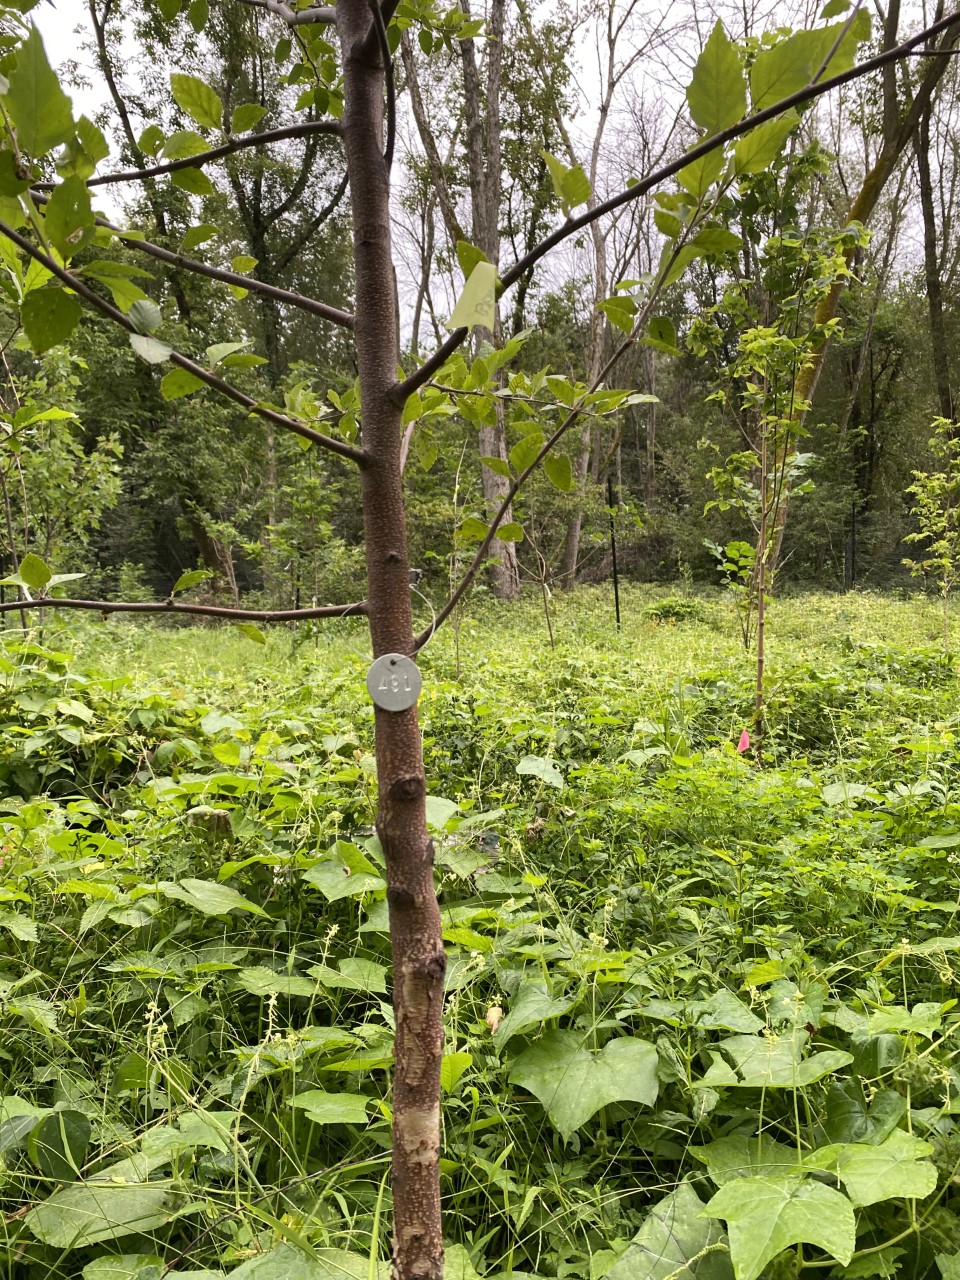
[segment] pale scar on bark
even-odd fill
[[[424,1110],[413,1110],[406,1112],[398,1122],[398,1127],[404,1151],[413,1164],[430,1165],[435,1161],[439,1152],[439,1104]]]

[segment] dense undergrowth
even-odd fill
[[[443,1169],[449,1274],[672,1280],[769,1275],[960,1276],[960,1087],[956,959],[960,946],[960,681],[956,656],[942,654],[938,611],[919,600],[808,597],[775,605],[764,760],[736,751],[752,707],[752,679],[721,601],[668,602],[628,592],[624,633],[616,635],[599,593],[554,603],[555,650],[532,606],[466,620],[424,653],[422,716],[449,968]],[[372,831],[375,784],[362,629],[275,632],[264,649],[230,631],[152,631],[113,624],[8,635],[0,655],[0,1025],[1,1275],[9,1280],[158,1280],[162,1276],[368,1280],[389,1255],[390,967],[380,852]]]

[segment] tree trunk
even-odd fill
[[[205,565],[215,575],[215,579],[219,579],[225,582],[234,605],[239,605],[239,594],[233,561],[231,548],[210,533],[206,526],[202,513],[196,505],[188,500],[180,500],[185,519]]]
[[[506,0],[492,0],[487,25],[485,93],[481,88],[474,39],[460,41],[463,72],[468,170],[470,177],[473,240],[491,262],[499,266],[500,248],[500,227],[499,222],[502,166],[500,98],[502,50],[505,21]],[[491,546],[490,584],[495,596],[502,600],[516,599],[519,594],[519,568],[515,544],[495,539]],[[495,424],[482,428],[480,434],[481,456],[507,458],[507,452],[502,401],[497,401]],[[481,464],[481,477],[486,509],[489,515],[498,510],[509,488],[510,479]],[[495,321],[495,332],[486,335],[497,346],[502,344],[498,308]],[[468,0],[460,0],[464,12],[469,13]],[[512,520],[512,512],[507,512],[505,520]],[[478,336],[488,332],[478,328]],[[502,371],[498,376],[498,383],[502,384]]]
[[[913,99],[905,111],[898,92],[895,63],[888,64],[883,70],[883,139],[879,154],[847,212],[846,223],[867,223],[874,212],[885,187],[918,129],[923,116],[929,109],[950,59],[949,55],[960,39],[960,27],[954,26],[945,31],[935,55],[928,58],[923,76]],[[799,404],[812,402],[828,345],[824,343],[794,381],[794,401]],[[846,286],[846,279],[838,279],[816,308],[815,323],[825,325],[836,317],[840,298]],[[780,561],[791,495],[788,489],[783,493],[778,512],[770,568],[773,573]],[[897,44],[900,2],[891,2],[887,9],[883,47],[888,50]],[[805,408],[796,415],[801,426],[806,416]],[[853,248],[847,251],[848,264],[853,260]],[[942,3],[937,4],[937,17],[942,16]]]
[[[655,456],[656,434],[656,401],[647,405],[645,483],[645,503],[648,511],[653,509],[656,499],[656,469]],[[645,355],[648,394],[656,395],[656,352],[651,348],[646,348]]]
[[[931,339],[931,354],[937,388],[941,416],[950,420],[954,417],[946,335],[944,323],[942,287],[937,230],[929,156],[931,109],[929,105],[921,117],[914,143],[919,179],[920,200],[923,222],[924,268]]]
[[[395,1280],[443,1280],[439,1180],[440,1121],[439,1080],[443,1040],[442,1016],[445,963],[439,911],[433,883],[433,846],[426,829],[424,766],[416,706],[401,712],[375,711],[379,806],[376,827],[386,858],[396,1029],[393,1092],[393,1251]],[[414,653],[401,465],[401,411],[390,395],[399,361],[391,240],[389,172],[383,156],[384,69],[371,33],[371,11],[365,0],[338,0],[336,18],[342,48],[345,97],[343,133],[350,182],[356,285],[355,339],[363,422],[363,446],[368,458],[361,474],[370,633],[375,657],[391,652]]]

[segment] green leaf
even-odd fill
[[[83,1280],[159,1280],[164,1268],[163,1260],[156,1254],[120,1254],[98,1258],[84,1267],[81,1273]],[[219,1280],[219,1273],[191,1272],[189,1280],[207,1280],[207,1275],[212,1280]]]
[[[750,73],[751,95],[755,112],[771,106],[808,85],[823,66],[831,50],[843,31],[845,23],[840,22],[824,28],[797,31],[757,55]],[[871,26],[869,13],[861,7],[822,74],[822,80],[852,68],[858,44],[869,38]]]
[[[123,312],[128,314],[137,303],[149,300],[143,290],[124,274],[115,274],[108,272],[101,272],[95,269],[83,269],[85,274],[89,275],[98,280],[107,287],[110,292],[114,302]]]
[[[38,591],[44,588],[49,582],[52,576],[52,572],[44,561],[33,553],[27,553],[20,562],[19,575],[25,585],[33,590]]]
[[[446,327],[451,330],[463,327],[471,328],[480,325],[492,331],[495,323],[497,274],[495,266],[488,262],[478,262],[467,279],[462,292]]]
[[[329,856],[303,874],[303,881],[317,888],[330,901],[359,896],[364,893],[385,888],[385,884],[377,869],[356,845],[346,841],[337,841]]]
[[[739,122],[745,114],[747,85],[736,48],[726,35],[722,22],[718,20],[699,57],[686,96],[691,115],[696,125],[709,136]]]
[[[25,1224],[38,1240],[57,1249],[74,1249],[135,1233],[139,1234],[155,1230],[168,1222],[184,1198],[162,1186],[140,1185],[121,1186],[89,1182],[69,1185],[34,1207],[25,1217]]]
[[[389,1267],[371,1260],[367,1257],[332,1248],[314,1249],[312,1256],[308,1256],[304,1251],[289,1244],[283,1244],[269,1252],[250,1259],[229,1272],[229,1280],[389,1280]]]
[[[308,978],[284,973],[278,973],[265,967],[256,967],[242,970],[236,974],[236,980],[247,992],[260,998],[266,998],[276,995],[310,997],[317,995],[317,983]]]
[[[232,259],[231,265],[234,271],[241,273],[247,273],[253,270],[258,264],[258,259],[250,255],[238,255]]]
[[[469,278],[476,266],[480,263],[488,263],[489,259],[480,249],[467,241],[459,240],[456,245],[456,254],[458,263],[465,279]]]
[[[37,925],[34,920],[20,912],[8,909],[0,909],[0,927],[5,929],[20,941],[31,942],[37,942],[39,938]]]
[[[172,353],[170,345],[148,335],[140,334],[131,334],[129,340],[134,351],[150,364],[160,364],[169,359]]]
[[[441,1060],[440,1081],[442,1091],[447,1094],[452,1093],[466,1071],[472,1066],[473,1058],[471,1054],[466,1052],[456,1052],[452,1053],[444,1053]]]
[[[480,461],[483,466],[496,474],[509,478],[511,475],[510,467],[507,461],[499,457],[493,456],[481,456]],[[958,843],[960,843],[960,836],[958,836]]]
[[[482,542],[486,536],[490,525],[484,520],[476,516],[468,516],[461,523],[457,531],[458,542]]]
[[[173,133],[167,140],[163,149],[163,157],[169,160],[177,160],[190,158],[201,154],[209,149],[207,141],[197,132],[190,130],[183,130]]]
[[[159,1158],[165,1161],[175,1158],[184,1152],[204,1148],[211,1149],[226,1153],[230,1150],[231,1134],[239,1119],[238,1113],[234,1111],[212,1111],[198,1109],[181,1115],[176,1128],[171,1124],[155,1125],[144,1135],[141,1146],[142,1156],[149,1165]]]
[[[799,123],[800,118],[795,110],[789,110],[782,115],[759,126],[737,141],[734,148],[734,170],[737,175],[746,175],[760,173],[771,167],[780,155],[787,139]]]
[[[516,522],[506,522],[498,526],[496,536],[501,542],[516,543],[523,541],[524,533],[522,526]]]
[[[670,239],[676,239],[681,233],[683,229],[683,224],[677,216],[664,209],[657,207],[654,211],[654,219],[655,225],[660,232]]]
[[[145,299],[136,303],[130,310],[129,315],[130,320],[140,334],[151,334],[157,329],[162,321],[162,313],[156,303],[149,299]]]
[[[702,255],[702,251],[698,245],[688,243],[675,252],[669,243],[664,246],[659,270],[663,272],[661,285],[665,288],[674,283],[682,277],[690,263]],[[640,340],[661,350],[668,350],[648,338]],[[675,347],[669,354],[680,354]]]
[[[637,302],[631,297],[620,295],[615,295],[599,302],[597,307],[617,329],[628,334],[632,332],[637,311]]]
[[[544,979],[540,977],[524,977],[516,993],[509,1001],[507,1013],[493,1034],[493,1041],[500,1048],[513,1036],[540,1027],[543,1022],[567,1013],[577,1002],[577,996],[553,996],[549,990]]]
[[[160,388],[163,398],[167,400],[173,400],[189,395],[203,387],[203,382],[190,371],[177,367],[166,374],[161,381]]]
[[[706,226],[698,233],[692,242],[704,253],[718,256],[738,251],[742,246],[741,238],[728,229],[721,226]]]
[[[26,295],[21,305],[21,318],[25,332],[35,353],[41,354],[67,340],[71,335],[81,319],[82,309],[76,296],[62,288],[49,286],[33,290]]]
[[[522,472],[532,465],[543,446],[545,442],[545,436],[539,432],[533,432],[523,437],[509,452],[509,463],[516,473]]]
[[[725,1233],[712,1221],[703,1217],[703,1203],[689,1182],[683,1182],[676,1190],[659,1201],[649,1213],[625,1252],[606,1274],[607,1280],[730,1280],[732,1270]]]
[[[203,128],[220,129],[223,118],[223,102],[214,89],[196,76],[177,72],[170,74],[170,84],[174,99],[179,107]]]
[[[181,243],[181,248],[184,252],[188,252],[211,240],[220,230],[215,224],[201,224],[187,230]]]
[[[698,201],[702,199],[723,174],[725,166],[725,154],[723,148],[719,146],[685,166],[677,175],[678,183]]]
[[[84,183],[75,177],[68,177],[54,189],[44,213],[44,225],[49,237],[65,262],[93,239],[95,228],[89,191]]]
[[[64,177],[75,177],[84,181],[93,175],[98,163],[109,155],[109,147],[101,130],[83,114],[77,122],[75,135],[66,142],[64,152],[57,162],[57,171]]]
[[[244,349],[250,343],[246,342],[230,342],[214,344],[206,348],[207,358],[211,368],[217,365],[228,356]]]
[[[21,177],[14,154],[8,150],[0,150],[0,197],[14,198],[29,188],[29,181]]]
[[[508,1080],[529,1090],[543,1105],[550,1119],[565,1140],[603,1107],[616,1102],[632,1101],[652,1107],[658,1095],[658,1054],[653,1044],[627,1036],[612,1040],[597,1054],[585,1048],[583,1032],[551,1030],[523,1052],[511,1065]]]
[[[852,1203],[858,1207],[871,1205],[887,1199],[911,1197],[922,1200],[936,1188],[938,1171],[925,1157],[933,1153],[933,1146],[897,1128],[881,1144],[855,1143],[836,1144],[818,1149],[804,1158],[804,1168],[821,1170],[834,1174],[843,1184]]]
[[[332,990],[342,989],[347,990],[387,994],[386,968],[373,961],[357,958],[344,958],[339,963],[339,969],[335,970],[323,964],[314,965],[307,971],[325,987]]]
[[[775,1177],[798,1172],[798,1152],[766,1136],[758,1138],[741,1135],[729,1135],[692,1149],[692,1154],[706,1164],[710,1177],[718,1187],[736,1179],[748,1177]]]
[[[71,101],[63,91],[56,75],[48,62],[41,37],[36,27],[31,24],[29,34],[18,50],[16,65],[10,74],[6,98],[6,109],[17,131],[17,140],[21,150],[38,159],[50,152],[54,147],[68,142],[74,132]]]
[[[553,761],[543,757],[532,755],[527,755],[516,766],[516,774],[523,776],[534,776],[546,784],[560,789],[564,784],[563,774]]]
[[[240,104],[233,110],[231,122],[231,133],[243,133],[253,129],[267,113],[267,109],[259,104],[255,103]]]
[[[247,911],[266,918],[267,913],[262,907],[246,898],[230,886],[209,881],[187,878],[178,883],[160,882],[157,887],[166,897],[176,899],[208,916],[224,916],[235,910]]]
[[[63,1182],[73,1182],[79,1175],[87,1154],[91,1133],[91,1123],[84,1113],[74,1110],[66,1109],[57,1111],[43,1119],[31,1132],[27,1141],[28,1154],[35,1166],[44,1177]]]
[[[734,1061],[735,1073],[718,1060],[696,1085],[711,1086],[715,1083],[748,1088],[795,1088],[809,1085],[852,1062],[852,1055],[841,1050],[826,1050],[803,1060],[802,1054],[809,1037],[804,1033],[788,1036],[764,1036],[738,1035],[723,1040],[719,1046],[727,1057]]]
[[[205,196],[213,194],[215,189],[211,181],[205,173],[199,167],[189,167],[171,172],[171,180],[174,186],[192,194],[200,196]]]
[[[245,621],[236,624],[236,629],[246,638],[260,645],[266,645],[267,641],[265,634],[251,621]]]
[[[646,335],[640,340],[646,345],[670,355],[679,356],[680,352],[677,346],[677,335],[675,326],[672,320],[665,316],[651,318]]]
[[[207,23],[209,16],[209,5],[208,0],[192,0],[188,7],[188,19],[195,33],[198,34],[203,31]]]
[[[540,154],[546,162],[556,194],[567,217],[572,209],[589,201],[591,194],[591,187],[585,171],[579,164],[569,167],[544,149]]]
[[[735,1180],[722,1187],[703,1210],[704,1215],[723,1219],[727,1222],[731,1255],[736,1280],[756,1280],[769,1262],[792,1244],[807,1243],[822,1249],[844,1266],[849,1263],[855,1248],[856,1227],[853,1206],[845,1196],[825,1185],[796,1177],[766,1178],[757,1177]]]
[[[336,1123],[357,1124],[365,1124],[367,1120],[367,1108],[374,1099],[363,1095],[350,1093],[331,1093],[313,1088],[288,1099],[288,1105],[304,1110],[311,1121],[319,1125]]]
[[[561,454],[548,453],[544,459],[543,464],[545,474],[553,486],[561,492],[572,492],[576,487],[576,483],[571,462],[568,456]]]
[[[158,153],[164,141],[165,136],[162,129],[157,124],[151,124],[142,131],[137,142],[139,149],[146,154],[155,157]]]
[[[211,571],[206,569],[187,570],[180,575],[171,590],[171,595],[175,595],[188,590],[213,576]]]

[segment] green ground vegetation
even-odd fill
[[[630,1280],[812,1275],[954,1277],[960,1267],[960,1088],[956,956],[960,948],[960,665],[943,643],[941,605],[921,596],[804,596],[771,605],[764,759],[736,749],[753,712],[753,679],[725,600],[629,587],[618,636],[607,591],[586,589],[552,603],[553,649],[535,600],[508,611],[477,602],[423,652],[422,718],[448,968],[443,1171],[450,1275]],[[6,633],[0,656],[0,1200],[3,1280],[159,1280],[163,1276],[371,1280],[388,1255],[391,1035],[389,948],[380,850],[373,833],[372,711],[362,688],[368,648],[361,624],[271,631],[264,646],[231,629],[154,630],[120,621],[65,626],[48,619],[42,631]]]

